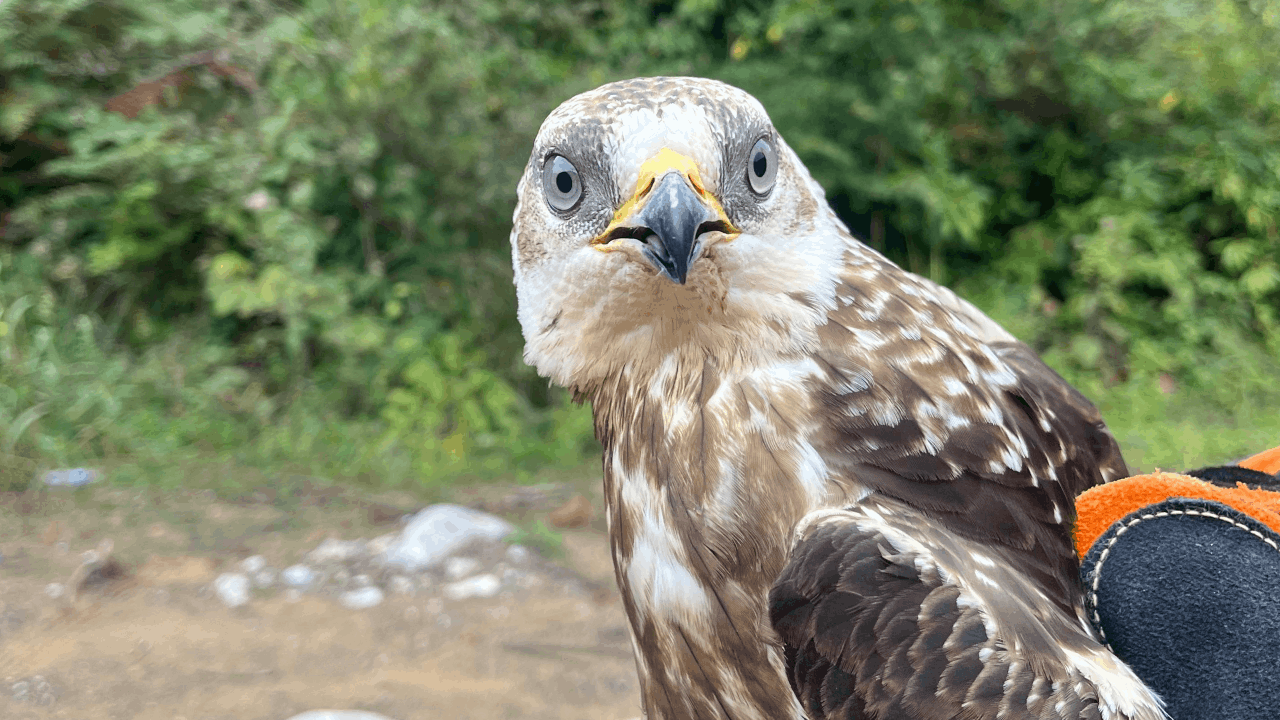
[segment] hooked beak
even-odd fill
[[[618,211],[606,231],[593,241],[600,250],[610,250],[615,243],[627,237],[642,242],[642,253],[656,269],[678,284],[685,284],[689,269],[704,249],[699,239],[704,233],[714,231],[736,236],[739,232],[728,219],[718,201],[701,183],[696,164],[690,159],[666,147],[642,165],[635,193]]]

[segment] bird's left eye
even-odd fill
[[[553,154],[544,164],[543,171],[544,194],[552,208],[560,212],[567,212],[575,208],[582,196],[582,183],[578,172],[572,163],[562,156]]]
[[[768,193],[774,185],[777,171],[777,158],[776,153],[771,144],[765,139],[760,139],[754,145],[749,156],[747,171],[747,180],[752,190],[757,194],[762,196]]]

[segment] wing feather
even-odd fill
[[[1128,474],[1117,445],[1094,406],[1021,343],[948,291],[885,262],[878,272],[860,276],[847,273],[838,295],[845,301],[818,331],[817,364],[825,372],[814,385],[821,428],[816,444],[828,467],[844,479],[927,512],[959,536],[1017,551],[1009,559],[1037,580],[1063,610],[1072,611],[1081,598],[1070,534],[1074,516],[1074,497],[1093,485]]]
[[[1033,581],[1020,575],[1000,548],[985,549],[905,504],[874,496],[846,509],[815,512],[802,522],[791,560],[770,593],[770,620],[784,643],[788,678],[811,720],[878,720],[910,716],[919,720],[1016,718],[1138,720],[1160,720],[1164,716],[1158,699],[1073,618],[1054,608]]]

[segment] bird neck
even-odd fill
[[[782,651],[765,615],[768,589],[784,565],[790,529],[818,500],[825,472],[809,444],[808,395],[802,391],[795,361],[757,369],[722,369],[709,357],[685,357],[644,375],[623,373],[591,394],[598,436],[604,447],[605,496],[615,570],[633,632],[646,709],[650,718],[721,717],[746,718],[800,717],[782,669]]]

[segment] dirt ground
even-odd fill
[[[453,602],[427,590],[407,596],[389,592],[380,606],[352,611],[325,594],[257,590],[248,605],[229,610],[210,590],[211,581],[249,555],[261,554],[277,569],[296,563],[323,538],[368,538],[397,530],[396,515],[422,506],[408,497],[370,497],[307,486],[285,500],[267,492],[228,502],[208,492],[157,492],[105,486],[74,491],[4,494],[0,505],[0,719],[64,718],[140,720],[282,720],[311,709],[360,709],[382,713],[396,720],[439,718],[582,718],[624,720],[640,715],[635,668],[614,581],[596,494],[590,497],[597,511],[590,527],[563,531],[564,555],[555,561],[574,582],[550,581],[526,590]],[[84,553],[108,539],[119,567],[83,583],[76,575]],[[463,492],[456,500],[480,506],[500,488]],[[51,582],[83,589],[54,598],[46,592]]]

